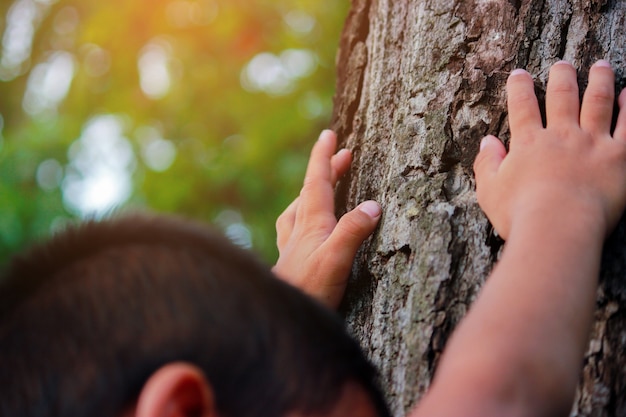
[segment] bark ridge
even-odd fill
[[[565,58],[581,69],[580,80],[585,80],[589,66],[599,58],[610,60],[617,72],[617,90],[625,85],[626,3],[620,0],[354,0],[343,33],[337,60],[338,74],[333,125],[344,145],[354,151],[353,170],[337,188],[338,215],[366,199],[375,199],[384,205],[380,228],[359,253],[343,308],[350,326],[380,370],[394,414],[402,417],[426,390],[446,340],[475,297],[498,256],[502,245],[477,205],[471,166],[481,138],[488,132],[508,141],[504,88],[509,71],[520,66],[535,75],[538,95],[541,101],[550,64]],[[623,221],[606,245],[594,327],[572,416],[626,416],[626,359],[624,352],[626,343],[626,229]]]

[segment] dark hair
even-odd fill
[[[59,416],[63,417],[112,416],[132,405],[149,376],[162,365],[174,361],[189,361],[204,370],[215,392],[218,411],[232,417],[279,417],[290,411],[321,412],[332,408],[345,382],[355,381],[367,391],[382,417],[390,415],[378,386],[376,372],[364,357],[357,343],[347,335],[341,318],[272,275],[268,267],[205,226],[169,217],[135,215],[72,227],[13,259],[0,283],[0,415],[27,417]]]

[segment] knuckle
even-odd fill
[[[574,82],[568,79],[556,81],[548,84],[548,88],[551,93],[560,94],[570,95],[574,94],[578,94],[578,85]]]
[[[283,229],[287,227],[290,221],[291,217],[286,214],[287,213],[283,213],[278,216],[278,217],[275,223],[275,226],[276,230],[280,232]]]
[[[314,177],[310,175],[306,175],[303,181],[303,188],[309,184],[314,181]]]
[[[559,122],[549,122],[548,123],[547,131],[554,140],[549,142],[546,141],[546,145],[550,144],[549,149],[561,149],[566,145],[573,146],[588,142],[586,139],[590,136],[585,134],[582,129],[571,124]],[[566,142],[562,140],[567,138],[577,139],[575,140],[570,140]]]
[[[356,250],[345,246],[325,252],[318,261],[315,270],[321,272],[326,277],[326,281],[331,283],[334,281],[345,281],[350,268],[353,262],[353,257]]]
[[[364,226],[362,221],[358,217],[360,216],[351,216],[350,213],[345,215],[338,224],[338,228],[340,229],[340,233],[345,237],[351,241],[355,241],[363,239],[363,232]]]
[[[601,105],[605,106],[609,102],[612,108],[614,97],[614,91],[606,86],[600,86],[591,90],[587,90],[585,98],[589,103],[591,105]]]
[[[305,194],[311,190],[311,189],[315,189],[323,185],[325,182],[324,180],[316,176],[306,176],[303,182],[303,186],[301,191],[301,195]]]
[[[517,106],[524,106],[535,105],[537,99],[533,91],[525,89],[524,90],[515,92],[515,93],[510,95],[508,99],[510,105],[513,105],[510,107],[517,109]]]

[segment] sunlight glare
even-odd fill
[[[246,225],[240,212],[228,209],[219,213],[214,222],[218,226],[223,230],[225,234],[232,242],[241,247],[248,249],[252,248],[252,234],[248,226]]]
[[[316,24],[316,19],[312,16],[305,12],[297,10],[293,10],[286,13],[283,17],[285,22],[294,32],[302,34],[307,34],[311,32],[314,28]]]
[[[37,6],[32,0],[17,0],[8,11],[6,19],[6,28],[3,37],[2,43],[3,47],[0,62],[0,80],[8,81],[20,75],[22,70],[22,66],[30,57],[35,29],[35,25],[39,14]]]
[[[66,170],[66,175],[62,184],[63,197],[68,208],[84,217],[91,216],[100,216],[128,199],[131,194],[132,186],[131,176],[135,166],[135,158],[130,143],[123,133],[123,124],[121,118],[113,115],[101,115],[90,120],[84,128],[81,137],[72,144],[68,153],[70,161]]]
[[[36,30],[52,4],[58,0],[16,0],[9,9],[6,16],[6,24],[4,33],[2,39],[2,54],[0,60],[0,81],[10,81],[22,74],[27,70],[28,65],[31,55],[34,36]]]
[[[253,57],[243,70],[241,76],[241,85],[245,90],[253,92],[262,91],[271,95],[285,95],[293,91],[297,79],[305,77],[313,73],[317,66],[317,58],[316,54],[309,50],[303,49],[287,49],[278,56],[268,52],[260,53]]]
[[[153,127],[143,127],[138,130],[137,134],[141,148],[141,153],[142,159],[147,167],[156,172],[162,172],[167,170],[173,163],[176,157],[177,150],[172,141],[163,138],[159,130]]]
[[[280,58],[282,64],[291,79],[303,78],[312,74],[315,70],[317,66],[317,55],[311,51],[302,49],[287,49],[281,53]]]
[[[167,50],[159,43],[155,42],[151,42],[144,47],[140,54],[138,61],[138,66],[140,78],[140,85],[143,92],[151,99],[158,99],[164,97],[169,92],[171,84],[171,78],[168,66],[169,55]]]
[[[70,53],[62,51],[57,51],[51,55],[47,62],[38,65],[32,70],[28,80],[27,87],[23,101],[23,107],[26,112],[32,116],[36,116],[46,112],[54,112],[57,107],[66,96],[69,91],[74,75],[75,66],[73,57]]]

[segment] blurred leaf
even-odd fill
[[[76,215],[87,217],[89,213],[75,213],[65,204],[70,183],[90,170],[76,171],[78,143],[95,151],[107,144],[95,133],[87,126],[104,115],[116,115],[121,144],[129,142],[135,155],[126,172],[134,182],[131,197],[118,204],[184,215],[228,227],[220,213],[240,213],[237,222],[250,233],[253,247],[270,263],[276,259],[274,224],[276,217],[298,193],[312,142],[329,121],[334,84],[334,57],[349,2],[321,2],[310,0],[61,0],[18,0],[1,5],[3,44],[0,59],[0,161],[0,262],[5,261],[11,252],[44,235]],[[269,66],[246,69],[255,56],[272,53]],[[10,34],[11,25],[34,29],[32,40],[24,30],[20,38]],[[242,88],[242,75],[245,71],[260,88]],[[30,52],[23,61],[17,60],[19,49]],[[65,176],[58,187],[56,176],[59,171]],[[18,9],[31,10],[32,14],[11,12]],[[72,80],[64,89],[63,78]],[[301,52],[284,54],[288,49]]]

